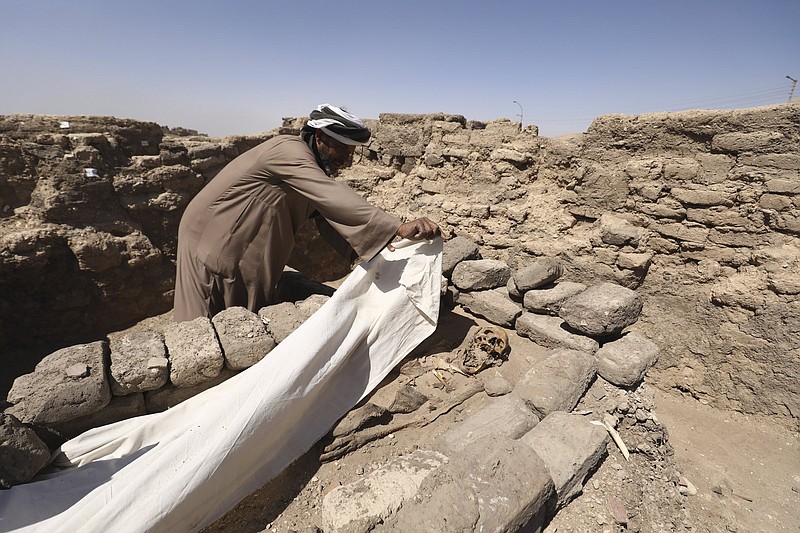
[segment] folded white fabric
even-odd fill
[[[340,418],[378,385],[385,375],[436,329],[439,305],[442,241],[438,239],[429,242],[401,243],[356,268],[328,302],[257,365],[165,412],[130,419],[88,431],[64,444],[54,462],[70,468],[44,479],[0,492],[0,531],[112,531],[117,532],[196,531],[216,520],[246,496],[278,474],[328,432]]]

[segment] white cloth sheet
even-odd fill
[[[147,415],[90,430],[64,444],[54,462],[70,467],[41,480],[0,492],[0,531],[178,532],[198,530],[216,520],[246,496],[267,482],[313,446],[342,416],[378,385],[385,375],[436,329],[439,305],[442,240],[417,243],[405,241],[355,269],[327,303],[257,365],[163,413]]]

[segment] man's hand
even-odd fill
[[[437,224],[426,217],[422,217],[415,220],[401,224],[396,233],[396,237],[414,240],[428,240],[441,235],[441,230]],[[390,251],[395,251],[391,244],[388,247]]]

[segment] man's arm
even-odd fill
[[[266,178],[272,182],[288,188],[303,196],[352,247],[361,258],[368,260],[375,256],[395,235],[401,223],[397,218],[368,202],[345,184],[337,181],[325,174],[317,164],[313,154],[305,143],[298,139],[288,139],[264,157],[263,168]]]
[[[357,254],[347,241],[330,225],[326,219],[317,213],[312,217],[320,235],[337,253],[351,263],[356,260]]]

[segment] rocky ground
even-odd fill
[[[387,115],[375,123],[375,142],[347,183],[362,195],[401,216],[430,215],[448,231],[477,240],[488,258],[507,260],[514,269],[539,256],[563,258],[569,279],[585,282],[613,280],[638,289],[647,302],[638,326],[664,351],[642,386],[628,392],[596,382],[575,410],[590,418],[611,415],[632,455],[627,461],[615,444],[579,496],[551,519],[546,531],[800,531],[800,447],[797,429],[800,270],[797,132],[800,107],[793,104],[748,110],[602,117],[586,133],[571,139],[542,139],[505,121],[478,126],[452,116]],[[69,334],[108,330],[169,307],[176,226],[185,203],[226,161],[264,138],[216,139],[164,136],[156,124],[72,116],[68,132],[52,117],[13,116],[0,118],[0,171],[13,179],[0,185],[3,315],[0,346],[12,339],[67,342]],[[322,462],[324,442],[218,522],[209,531],[314,531],[320,522],[322,499],[332,488],[362,478],[400,454],[429,444],[445,427],[468,416],[488,398],[480,392],[424,427],[409,428],[381,437],[344,456]],[[0,399],[14,377],[32,371],[33,362],[53,350],[5,347]],[[458,310],[444,316],[437,335],[449,341],[433,355],[445,356],[466,339],[476,322]],[[513,347],[509,360],[495,370],[512,382],[542,351],[510,330]],[[169,313],[143,322],[148,330],[170,320]],[[762,413],[773,418],[743,415],[739,412]],[[92,166],[103,179],[84,173]]]
[[[549,522],[544,533],[585,532],[793,532],[800,531],[800,436],[796,429],[782,425],[767,417],[721,411],[674,392],[661,391],[646,382],[629,392],[597,379],[573,412],[590,417],[610,412],[618,422],[617,429],[630,454],[627,460],[618,446],[609,443],[608,456],[586,481],[583,491]],[[443,430],[477,410],[487,398],[480,392],[429,425],[397,431],[336,459],[322,461],[329,439],[320,442],[274,480],[265,485],[208,528],[205,533],[228,531],[313,533],[321,530],[324,496],[331,490],[367,476],[396,458],[429,446]],[[443,313],[435,336],[408,358],[387,383],[413,368],[415,360],[442,354],[439,350],[462,341],[473,327],[484,323],[458,308]],[[512,349],[507,360],[500,367],[487,369],[510,379],[547,351],[508,330]],[[159,330],[172,320],[169,313],[148,319],[135,327]]]

